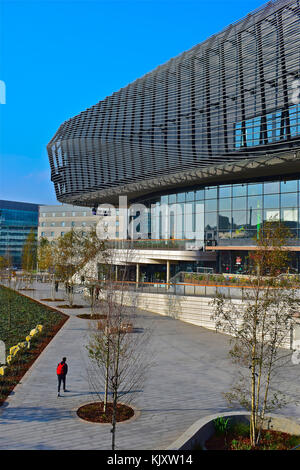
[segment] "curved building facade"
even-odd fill
[[[195,204],[201,197],[204,205],[204,242],[209,250],[233,251],[235,245],[245,251],[257,229],[258,221],[269,220],[273,216],[287,221],[295,236],[295,240],[299,240],[299,191],[298,180],[300,173],[300,5],[298,0],[276,0],[269,3],[205,41],[171,60],[71,119],[63,123],[47,146],[53,181],[58,201],[92,207],[102,203],[117,203],[119,196],[126,196],[130,202],[138,201],[148,205],[185,199]],[[220,256],[216,262],[216,270],[223,270]]]

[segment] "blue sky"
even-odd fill
[[[46,146],[61,123],[94,104],[173,57],[201,42],[208,37],[241,18],[265,2],[257,0],[86,0],[31,0],[0,0],[0,79],[6,84],[6,104],[0,104],[0,199],[50,204],[57,203],[50,175]]]

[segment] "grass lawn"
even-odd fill
[[[43,331],[32,338],[30,349],[23,350],[16,355],[11,364],[5,371],[5,376],[0,376],[0,406],[38,356],[51,340],[69,317],[51,308],[29,298],[6,287],[0,286],[0,340],[4,341],[6,348],[6,357],[9,353],[9,348],[20,342],[24,341],[29,332],[39,324],[43,325]]]

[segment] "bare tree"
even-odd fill
[[[214,301],[214,318],[216,322],[216,328],[230,334],[232,338],[233,347],[230,352],[233,361],[241,366],[239,380],[226,395],[230,403],[238,403],[250,412],[250,440],[253,447],[258,445],[264,420],[266,413],[285,405],[285,397],[283,392],[272,387],[276,373],[281,366],[291,357],[291,352],[283,348],[290,339],[290,333],[295,321],[294,313],[298,303],[295,287],[297,281],[287,276],[277,278],[279,274],[287,271],[289,263],[289,253],[284,247],[288,238],[290,238],[289,230],[283,225],[278,222],[271,221],[264,223],[260,229],[257,244],[257,248],[251,258],[252,266],[252,274],[249,278],[250,287],[245,294],[242,302],[219,296]]]
[[[33,278],[33,274],[36,269],[37,263],[37,245],[36,234],[32,228],[27,237],[23,247],[22,254],[22,268],[24,272],[25,278],[25,287],[27,288],[31,285]]]
[[[146,374],[152,362],[153,355],[149,354],[149,347],[151,335],[151,327],[146,328],[141,326],[134,302],[129,306],[125,282],[126,270],[123,268],[122,275],[123,279],[115,282],[113,264],[107,262],[101,266],[102,279],[100,283],[101,289],[101,295],[104,300],[101,313],[105,313],[106,318],[94,324],[87,347],[93,366],[94,373],[90,375],[90,380],[95,391],[104,396],[103,401],[103,412],[107,414],[108,396],[112,395],[112,414],[111,418],[112,430],[112,450],[115,449],[117,414],[118,403],[122,402],[131,403],[137,391],[141,389],[145,380]]]
[[[55,273],[60,280],[65,283],[69,306],[73,307],[74,295],[74,287],[79,281],[75,278],[80,275],[91,260],[92,260],[103,251],[103,241],[98,239],[95,229],[91,228],[88,232],[84,232],[73,229],[57,239],[55,247],[56,257]]]

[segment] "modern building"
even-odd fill
[[[72,229],[77,230],[81,230],[83,233],[88,231],[91,227],[95,227],[100,220],[103,220],[102,227],[104,226],[106,218],[110,216],[110,210],[103,210],[101,214],[99,210],[97,215],[94,214],[91,208],[77,206],[66,204],[61,204],[59,205],[45,205],[39,206],[39,215],[38,238],[44,237],[51,241],[63,235]],[[110,237],[109,233],[106,238]],[[119,223],[117,219],[116,223]]]
[[[67,232],[73,228],[76,229],[80,228],[82,231],[87,230],[87,228],[95,225],[95,218],[92,213],[92,209],[65,204],[59,205],[44,205],[39,207],[39,215],[38,238],[43,237],[47,238],[50,241],[64,235]]]
[[[104,204],[119,205],[119,197],[127,197],[127,206],[138,204],[145,206],[143,229],[136,227],[134,239],[136,272],[140,274],[140,265],[148,280],[159,266],[167,281],[177,271],[209,267],[218,272],[244,272],[249,252],[255,249],[255,236],[263,220],[282,220],[289,226],[293,234],[287,245],[292,254],[292,268],[300,271],[300,212],[300,6],[298,0],[277,0],[270,2],[196,46],[171,60],[62,124],[47,146],[52,177],[58,201],[92,208]],[[134,209],[128,220],[140,219],[140,212]],[[161,210],[164,205],[170,208],[167,215]],[[129,231],[123,238],[132,236]]]
[[[38,216],[39,206],[36,204],[2,200],[0,202],[0,256],[5,257],[9,256],[11,260],[12,265],[16,267],[21,267],[21,263],[23,246],[31,230],[33,230],[37,236],[38,222]]]

